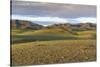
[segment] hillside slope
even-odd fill
[[[43,26],[35,23],[29,22],[31,21],[18,20],[11,20],[10,24],[11,22],[11,27],[17,29],[31,29],[36,30],[44,28],[43,27]]]

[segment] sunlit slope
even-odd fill
[[[12,32],[12,42],[15,43],[25,42],[38,41],[45,41],[48,40],[46,41],[51,40],[59,40],[74,39],[88,39],[95,38],[96,31],[95,30],[83,31],[76,31],[66,30],[59,28],[50,28],[52,29],[47,29],[35,30],[21,29],[13,29]]]
[[[62,29],[43,29],[41,30],[34,30],[36,31],[32,30],[13,30],[12,35],[13,40],[12,38],[13,42],[19,43],[17,42],[27,42],[30,41],[28,42],[33,41],[38,41],[39,39],[39,41],[43,40],[41,41],[46,40],[58,40],[71,39],[69,38],[74,39],[74,35],[71,33]]]

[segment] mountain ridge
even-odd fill
[[[23,20],[11,20],[11,26],[12,28],[23,29],[30,29],[37,30],[42,29],[46,29],[59,28],[66,30],[69,30],[67,29],[72,30],[76,30],[74,29],[79,30],[91,30],[96,29],[96,25],[97,24],[88,22],[86,23],[79,23],[75,24],[67,23],[59,23],[45,26],[38,24],[34,22],[27,21]]]

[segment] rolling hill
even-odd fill
[[[43,27],[43,26],[35,23],[29,22],[31,21],[18,20],[11,20],[10,24],[11,22],[11,26],[14,30],[14,28],[17,29],[31,29],[36,30],[44,28]]]
[[[12,30],[11,35],[12,33],[11,37],[12,35],[12,42],[15,43],[28,42],[37,41],[56,40],[60,40],[75,39],[94,39],[96,36],[95,37],[96,33],[96,24],[91,23],[87,23],[71,24],[68,23],[64,24],[55,24],[47,26],[43,26],[38,24],[27,21],[16,20],[12,20],[11,24]]]

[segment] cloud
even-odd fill
[[[13,2],[12,3],[12,14],[25,15],[27,16],[28,15],[42,16],[49,17],[47,16],[55,17],[70,18],[85,17],[96,17],[96,6],[90,5],[82,5],[68,4],[57,4],[51,3],[37,2],[23,1],[15,1]]]
[[[52,24],[57,23],[69,23],[67,22],[72,23],[81,23],[79,22],[84,23],[88,22],[95,23],[96,23],[96,6],[92,5],[83,5],[67,4],[62,4],[52,3],[40,2],[24,1],[13,0],[12,5],[12,19],[26,20],[38,23],[44,25]]]
[[[64,22],[62,23],[67,22],[67,20],[63,18],[55,17],[34,17],[24,16],[16,15],[12,15],[12,19],[27,20],[30,21],[34,21],[47,22],[58,22],[59,23]]]
[[[95,23],[97,22],[97,19],[93,17],[82,17],[74,19],[82,23],[84,23],[88,22]]]
[[[92,17],[86,17],[72,18],[67,18],[53,17],[36,17],[26,16],[16,15],[12,15],[12,18],[10,19],[15,19],[24,20],[31,21],[35,23],[38,23],[42,25],[48,25],[53,24],[57,23],[55,24],[60,23],[74,23],[72,24],[81,23],[87,23],[88,22],[92,23],[96,23],[96,18]]]

